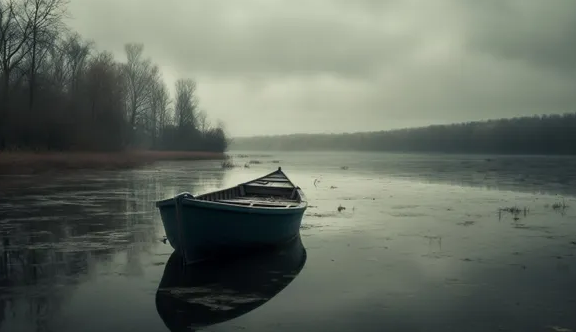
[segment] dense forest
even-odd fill
[[[157,65],[145,56],[143,44],[125,44],[126,59],[122,62],[117,61],[110,52],[98,51],[92,42],[84,39],[68,27],[64,20],[68,14],[66,0],[0,0],[0,150],[60,150],[107,151],[133,149],[215,151],[220,152],[227,148],[227,140],[222,125],[212,126],[208,122],[206,113],[199,108],[196,93],[196,82],[187,78],[181,78],[176,82],[175,95],[172,99]]]
[[[438,125],[416,128],[374,132],[335,134],[301,134],[278,136],[235,138],[231,148],[237,150],[350,150],[408,152],[482,153],[507,154],[545,154],[572,155],[576,154],[576,112],[562,115],[547,115],[494,120],[447,125]]]

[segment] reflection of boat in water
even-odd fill
[[[219,260],[205,261],[190,265],[183,264],[182,257],[175,252],[170,256],[156,294],[156,305],[158,313],[168,328],[172,331],[187,331],[219,323],[233,319],[249,312],[264,304],[287,286],[301,271],[306,261],[306,251],[302,244],[300,236],[284,246],[272,251],[262,252],[224,261]]]
[[[302,190],[291,182],[279,167],[278,170],[254,180],[229,188],[197,196],[185,193],[157,202],[164,228],[170,245],[190,263],[209,257],[236,250],[280,245],[289,241],[298,235],[303,215],[307,207],[307,202]]]

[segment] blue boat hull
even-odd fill
[[[170,245],[190,263],[217,255],[238,252],[270,246],[282,245],[298,236],[305,208],[285,209],[261,209],[237,206],[216,206],[212,203],[199,201],[192,199],[180,199],[176,198],[165,201],[158,205],[166,235]],[[178,212],[177,207],[178,201],[182,202]],[[181,223],[178,222],[177,212],[180,214]]]

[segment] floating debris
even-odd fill
[[[503,212],[507,212],[513,214],[518,214],[520,213],[520,209],[519,208],[514,206],[515,207],[510,207],[500,208],[499,210]]]
[[[473,221],[465,221],[457,223],[458,225],[465,226],[470,226],[475,224],[477,222]]]
[[[226,169],[230,168],[234,168],[235,166],[233,162],[229,159],[228,159],[224,161],[223,161],[221,165],[222,168]]]
[[[529,211],[529,208],[525,207],[521,209],[516,206],[511,207],[499,208],[498,213],[499,221],[502,217],[502,213],[508,213],[513,215],[513,219],[516,221],[520,220],[520,214],[523,214],[524,217],[526,217]]]
[[[311,217],[316,217],[320,218],[329,217],[336,217],[338,213],[334,212],[325,212],[323,213],[307,213],[304,215]],[[304,229],[306,229],[310,227],[311,226],[307,226],[305,227],[303,226]]]
[[[339,212],[340,212],[346,209],[344,206],[340,205],[339,205],[337,209],[338,211]]]

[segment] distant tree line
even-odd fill
[[[576,112],[560,115],[547,115],[494,120],[447,125],[436,125],[418,128],[373,132],[337,134],[300,134],[279,136],[235,138],[231,148],[241,150],[351,150],[405,152],[483,153],[506,154],[543,154],[576,155]]]
[[[96,50],[93,43],[83,39],[64,24],[67,0],[0,0],[0,150],[25,149],[52,150],[102,150],[143,149],[223,151],[227,148],[227,139],[222,125],[213,126],[208,123],[206,112],[198,108],[195,82],[189,78],[176,81],[175,96],[171,98],[157,65],[144,55],[144,46],[140,44],[125,44],[126,62],[117,62],[110,52]]]

